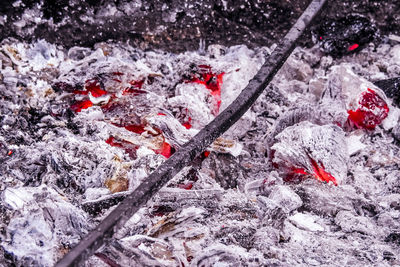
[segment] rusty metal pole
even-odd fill
[[[297,41],[311,22],[318,14],[328,0],[313,0],[294,25],[289,31],[265,62],[258,72],[235,100],[211,122],[207,125],[194,137],[182,147],[152,173],[105,218],[96,228],[85,237],[67,254],[56,265],[57,267],[72,266],[79,266],[99,248],[103,245],[108,244],[114,233],[123,226],[128,219],[156,193],[174,176],[183,168],[191,163],[194,158],[203,151],[218,137],[231,127],[250,107],[256,100],[270,82],[289,56],[295,47]]]

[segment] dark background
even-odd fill
[[[7,15],[7,20],[0,29],[0,39],[12,37],[29,42],[36,39],[45,39],[50,42],[62,45],[67,48],[77,45],[82,46],[92,46],[97,42],[110,40],[127,41],[132,45],[144,49],[161,49],[174,52],[198,49],[200,40],[204,40],[205,45],[218,43],[224,45],[246,44],[250,47],[270,45],[280,40],[306,7],[310,1],[306,0],[289,1],[285,0],[226,0],[228,9],[224,9],[223,0],[212,1],[208,0],[176,0],[162,1],[144,0],[142,5],[135,5],[135,1],[109,1],[103,0],[99,1],[55,0],[57,1],[42,0],[43,5],[37,6],[39,1],[25,0],[17,7],[12,6],[13,1],[3,0],[0,6],[0,15]],[[331,1],[320,19],[325,20],[355,13],[366,16],[377,25],[382,37],[390,33],[399,34],[400,24],[400,1],[362,0],[352,1]],[[42,14],[42,20],[38,23],[30,22],[20,29],[13,23],[20,20],[22,14],[28,9]],[[111,10],[115,5],[116,15],[105,15],[104,11]],[[81,18],[86,14],[91,17],[90,21]],[[303,44],[309,44],[307,37]],[[134,7],[127,10],[127,6]]]

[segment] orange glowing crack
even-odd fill
[[[327,182],[327,183],[332,182],[336,186],[338,185],[336,179],[330,173],[326,172],[324,167],[322,163],[320,167],[318,164],[314,159],[310,158],[313,168],[313,174],[314,176],[317,180]]]

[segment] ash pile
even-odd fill
[[[370,265],[391,266],[400,264],[400,146],[399,106],[400,46],[395,39],[379,45],[371,43],[377,30],[360,16],[346,18],[350,25],[359,25],[341,32],[342,39],[333,36],[335,21],[314,29],[315,47],[296,49],[258,101],[238,122],[159,192],[116,233],[109,244],[98,251],[86,262],[86,266],[362,266]],[[30,266],[52,266],[152,172],[234,100],[276,46],[250,49],[243,45],[228,47],[213,44],[203,50],[178,54],[161,51],[144,51],[125,44],[108,42],[97,43],[92,49],[77,46],[68,49],[40,40],[28,43],[9,38],[1,42],[0,122],[1,260],[3,265]],[[361,36],[355,35],[361,29],[365,30]]]

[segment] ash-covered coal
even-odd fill
[[[296,49],[263,95],[242,119],[175,177],[126,223],[114,236],[109,245],[102,248],[86,262],[86,266],[178,266],[206,266],[219,264],[229,266],[302,266],[306,265],[353,266],[375,265],[390,266],[399,264],[400,203],[399,156],[399,110],[392,95],[377,81],[400,77],[400,45],[383,44],[378,46],[369,44],[362,50],[336,60],[317,48]],[[175,54],[162,51],[146,51],[119,43],[97,43],[93,49],[78,47],[68,49],[42,41],[29,43],[8,39],[1,43],[0,137],[1,243],[4,264],[51,266],[58,260],[152,172],[231,102],[240,92],[262,64],[272,48],[250,49],[244,46],[225,47],[220,45],[209,46],[206,51]]]

